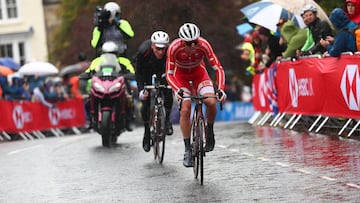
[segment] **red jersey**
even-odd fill
[[[176,91],[180,90],[180,88],[185,85],[180,83],[179,84],[179,80],[177,80],[175,75],[176,71],[189,74],[192,76],[197,73],[196,69],[203,68],[205,67],[204,62],[204,57],[208,57],[207,58],[212,67],[215,71],[218,84],[218,89],[224,90],[225,84],[225,75],[224,71],[211,46],[208,41],[201,37],[199,37],[196,45],[194,45],[190,48],[191,47],[186,47],[186,43],[182,40],[180,38],[173,41],[168,48],[167,54],[166,67],[166,78],[169,84]],[[203,77],[200,74],[199,77]]]

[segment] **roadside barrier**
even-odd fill
[[[273,65],[260,74],[256,74],[253,79],[253,102],[256,113],[252,117],[249,122],[256,125],[268,125],[274,127],[280,126],[285,128],[292,129],[299,123],[304,124],[308,132],[313,132],[317,133],[325,127],[335,128],[339,136],[351,137],[354,132],[356,132],[360,124],[360,73],[359,69],[360,59],[360,54],[345,53],[338,57],[326,57],[322,58],[315,56],[293,60],[284,60]]]
[[[0,105],[2,110],[1,115],[3,119],[0,122],[0,141],[17,139],[13,137],[19,137],[25,140],[29,140],[45,138],[47,134],[51,134],[55,136],[61,136],[65,133],[60,129],[71,129],[76,134],[81,134],[77,127],[81,127],[85,126],[85,116],[83,100],[81,99],[72,99],[70,100],[61,101],[56,103],[55,108],[49,108],[38,102],[22,101],[16,102],[14,101],[0,100]]]

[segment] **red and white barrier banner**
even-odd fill
[[[276,84],[275,77],[276,68],[273,64],[272,66],[264,70],[264,72],[259,74],[255,74],[253,77],[252,88],[252,98],[254,109],[257,111],[266,112],[277,111],[277,98]]]
[[[26,101],[22,102],[16,102],[4,100],[0,100],[1,114],[0,131],[13,132],[28,132],[36,130],[47,130],[53,128],[68,128],[78,126],[83,126],[85,123],[85,111],[83,101],[82,99],[74,99],[72,100],[68,100],[56,103],[56,108],[49,108],[45,106],[38,102],[30,102]]]
[[[254,108],[257,111],[265,112],[269,112],[271,111],[267,97],[267,88],[266,84],[267,76],[267,71],[265,70],[266,71],[260,74],[256,74],[253,76],[252,87],[252,100]]]
[[[277,91],[278,89],[278,99],[279,111],[283,112],[299,114],[321,114],[322,112],[323,101],[325,100],[325,88],[326,84],[323,83],[323,76],[321,73],[325,66],[320,59],[314,58],[305,59],[292,62],[292,61],[283,62],[278,64],[277,75],[276,79],[278,84]]]
[[[335,117],[360,118],[360,79],[359,72],[360,56],[352,55],[337,57],[300,59],[296,61],[288,61],[277,64],[277,72],[276,79],[278,95],[278,103],[280,112],[292,113],[310,115],[316,115],[318,114]]]

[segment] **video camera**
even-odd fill
[[[101,26],[104,25],[105,22],[109,19],[111,14],[110,11],[104,9],[99,6],[97,6],[94,14],[94,25],[99,27],[103,27]]]

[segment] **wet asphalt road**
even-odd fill
[[[264,127],[253,127],[246,123],[233,122],[231,123],[217,123],[215,127],[216,147],[214,151],[207,154],[205,161],[205,178],[203,187],[194,179],[192,169],[182,167],[182,158],[184,149],[178,126],[174,126],[175,135],[167,137],[164,163],[160,165],[154,161],[152,152],[146,153],[141,148],[143,128],[138,128],[132,132],[126,132],[119,137],[117,146],[113,149],[101,148],[101,137],[95,133],[50,138],[39,140],[6,142],[0,144],[0,202],[360,202],[360,142],[353,140],[341,140],[324,135],[313,135]]]

